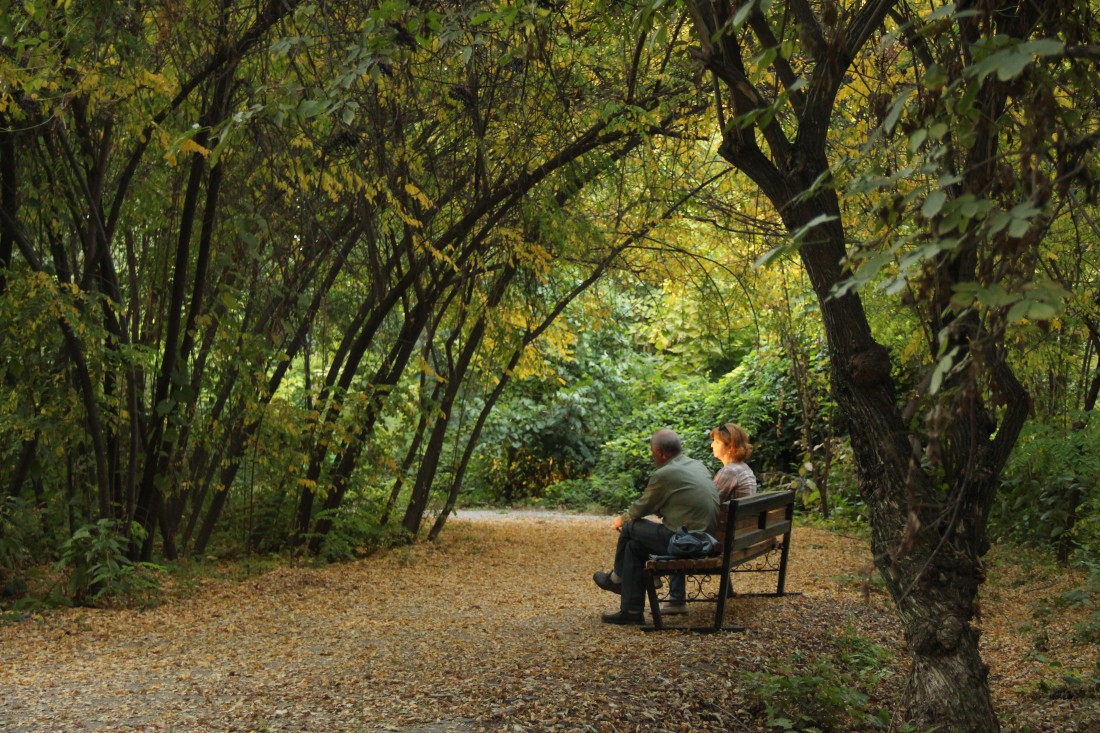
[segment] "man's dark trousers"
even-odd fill
[[[670,537],[675,533],[662,524],[645,519],[626,521],[621,528],[617,546],[614,567],[615,572],[622,580],[622,589],[620,611],[643,612],[645,604],[645,564],[650,554],[666,554]]]

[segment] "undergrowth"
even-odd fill
[[[890,667],[891,654],[887,649],[848,630],[837,638],[833,649],[827,655],[811,657],[796,651],[790,661],[778,663],[774,669],[745,673],[746,691],[757,712],[763,716],[771,730],[798,733],[837,733],[844,731],[885,728],[889,725],[889,712],[872,710],[869,694],[886,678],[893,674]]]

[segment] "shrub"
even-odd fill
[[[25,580],[21,577],[24,567],[31,560],[29,534],[29,528],[33,525],[32,510],[29,504],[17,497],[5,496],[0,499],[0,597],[12,597],[22,595],[26,589]]]
[[[997,501],[991,513],[990,524],[992,532],[1030,546],[1059,549],[1061,559],[1065,559],[1070,549],[1084,549],[1086,557],[1100,551],[1100,521],[1097,516],[1100,505],[1100,493],[1097,489],[1097,478],[1100,474],[1100,422],[1089,414],[1081,415],[1078,429],[1067,431],[1049,425],[1031,424],[1026,427],[1006,468]]]
[[[93,605],[118,600],[129,602],[136,600],[147,600],[160,586],[153,572],[159,567],[150,563],[133,563],[126,555],[130,540],[120,531],[123,525],[120,520],[102,518],[97,522],[79,527],[64,544],[54,571],[64,573],[67,598],[76,605]],[[143,533],[140,524],[132,523],[131,530],[136,541],[141,541]]]
[[[885,712],[875,713],[868,709],[868,693],[884,678],[892,673],[887,666],[891,656],[886,649],[852,633],[838,637],[835,649],[824,658],[806,660],[796,653],[790,662],[781,662],[775,671],[764,670],[745,673],[748,695],[773,730],[806,733],[823,733],[831,731],[850,731],[859,726],[886,727],[888,720]]]
[[[636,498],[637,494],[632,478],[628,473],[617,476],[567,480],[558,482],[547,487],[541,499],[537,502],[538,506],[584,511],[598,511],[610,508],[616,509],[626,507]]]
[[[330,562],[338,562],[364,557],[383,547],[394,544],[401,531],[400,525],[395,528],[382,526],[376,522],[374,513],[366,511],[356,506],[358,502],[352,500],[337,509],[318,512],[317,518],[327,517],[332,520],[332,527],[324,537],[319,554],[320,559]]]

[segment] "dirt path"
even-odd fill
[[[17,733],[84,731],[172,731],[192,733],[239,731],[458,733],[478,731],[763,731],[762,704],[746,693],[739,669],[778,669],[777,663],[835,656],[838,637],[864,637],[895,654],[873,696],[891,700],[903,678],[897,628],[879,592],[865,598],[861,572],[869,560],[862,542],[807,528],[796,529],[788,587],[805,594],[781,599],[738,598],[728,618],[749,628],[747,634],[654,634],[599,624],[599,613],[614,609],[617,599],[592,586],[591,572],[608,564],[615,541],[606,519],[463,512],[451,521],[440,544],[392,551],[355,563],[321,568],[285,567],[242,581],[208,582],[151,610],[63,610],[0,626],[0,732]],[[1096,696],[1067,700],[1029,695],[1038,674],[1027,664],[1026,638],[1003,631],[1028,614],[1004,599],[986,604],[986,623],[1003,636],[990,646],[997,698],[1008,731],[1027,722],[1036,731],[1100,731]],[[1056,633],[1046,654],[1060,655]]]

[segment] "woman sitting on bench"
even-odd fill
[[[751,456],[753,449],[746,431],[736,423],[724,423],[710,431],[712,454],[724,464],[714,476],[713,480],[723,503],[732,500],[754,495],[757,489],[757,483],[753,470],[744,462]],[[687,612],[685,578],[681,575],[669,577],[669,601],[661,606],[661,614],[683,614]]]

